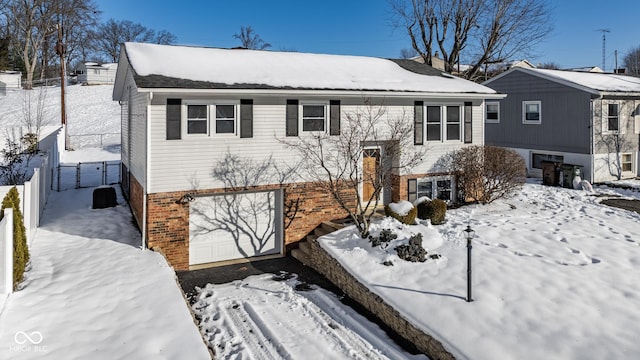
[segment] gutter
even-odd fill
[[[146,126],[145,147],[145,173],[143,201],[142,242],[142,250],[146,250],[148,248],[147,243],[147,213],[148,193],[150,166],[150,161],[149,157],[150,145],[149,137],[151,132],[150,125],[150,105],[153,98],[153,92],[149,93],[148,103],[146,107]]]

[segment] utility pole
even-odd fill
[[[68,150],[68,136],[66,122],[66,116],[65,93],[65,85],[66,79],[65,72],[65,57],[64,59],[65,48],[63,42],[63,27],[60,18],[57,25],[58,35],[58,40],[55,49],[56,54],[58,54],[60,58],[60,70],[61,92],[61,123],[63,127],[64,131],[65,143],[65,150]]]
[[[606,71],[606,33],[610,32],[610,30],[608,29],[603,28],[596,30],[602,32],[602,69],[605,73]]]

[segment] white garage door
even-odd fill
[[[282,252],[282,233],[280,223],[281,205],[281,196],[279,191],[270,191],[266,192],[236,193],[203,197],[197,197],[190,205],[190,226],[189,260],[191,265],[271,254],[276,254]]]

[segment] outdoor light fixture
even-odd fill
[[[188,193],[184,195],[177,201],[177,203],[182,204],[187,204],[195,200],[194,196],[192,194]]]
[[[467,241],[467,297],[466,302],[473,302],[472,295],[472,287],[471,283],[472,271],[472,262],[471,258],[472,244],[471,242],[475,235],[475,231],[468,225],[466,226],[468,227],[464,230]]]

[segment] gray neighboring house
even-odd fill
[[[542,161],[547,160],[583,166],[583,178],[595,183],[638,176],[638,156],[640,132],[640,78],[616,74],[521,68],[514,68],[482,84],[508,96],[504,99],[485,102],[485,143],[510,148],[522,155],[526,162],[529,176],[542,178]]]

